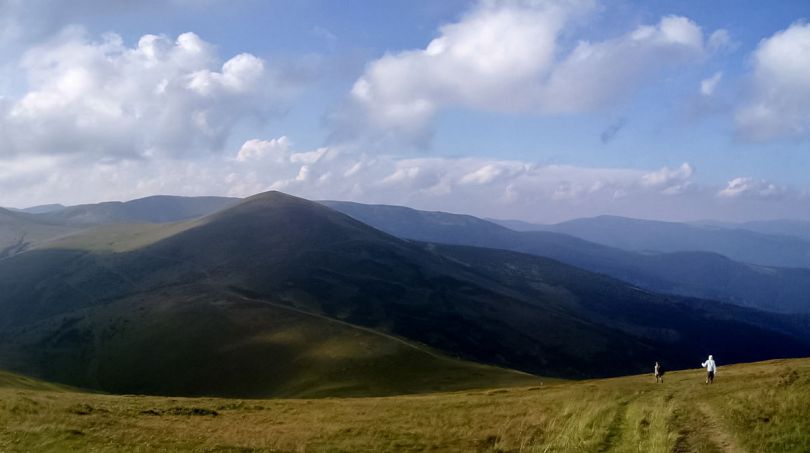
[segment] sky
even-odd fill
[[[51,203],[73,204],[132,199],[156,194],[245,196],[273,189],[312,199],[339,199],[543,222],[607,214],[667,220],[810,219],[810,1],[769,1],[445,0],[336,1],[216,0],[77,0],[73,2],[0,0],[0,206],[22,207]]]

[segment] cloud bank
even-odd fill
[[[18,206],[58,201],[68,203],[94,202],[115,199],[123,200],[158,194],[246,196],[268,190],[279,190],[312,199],[339,199],[373,203],[400,204],[421,208],[542,222],[558,221],[576,217],[606,214],[685,220],[705,218],[744,219],[755,208],[762,216],[783,217],[790,212],[808,212],[808,195],[749,178],[736,178],[722,188],[698,185],[694,180],[695,169],[690,163],[656,169],[591,168],[566,165],[544,165],[527,162],[481,158],[411,157],[358,153],[334,146],[299,151],[288,137],[252,139],[227,154],[191,160],[129,160],[110,163],[97,162],[90,165],[71,165],[65,156],[33,156],[0,167],[0,191],[4,196],[4,203]]]
[[[16,99],[0,99],[0,159],[20,155],[76,155],[88,159],[135,159],[159,156],[181,156],[222,150],[234,127],[244,121],[262,120],[293,90],[258,57],[243,52],[222,62],[214,47],[193,33],[184,33],[173,39],[163,36],[143,35],[134,47],[127,47],[118,35],[108,34],[98,41],[92,41],[79,29],[68,29],[57,38],[28,50],[22,58],[21,67],[27,77],[28,90]]]

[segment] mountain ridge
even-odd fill
[[[69,384],[125,393],[263,395],[320,394],[403,390],[395,375],[415,359],[414,369],[429,370],[429,356],[406,358],[411,353],[376,336],[373,342],[351,340],[358,331],[318,321],[324,317],[399,338],[464,360],[554,377],[608,376],[643,369],[663,354],[673,366],[687,364],[707,346],[739,360],[809,354],[808,338],[796,334],[790,319],[748,310],[640,291],[622,282],[544,258],[512,252],[469,247],[453,247],[399,239],[317,203],[278,193],[258,195],[203,218],[174,224],[117,227],[89,232],[52,242],[0,262],[0,364]],[[462,374],[470,367],[444,364],[436,377]],[[362,385],[332,371],[335,360],[345,365]],[[125,240],[145,230],[134,246]],[[706,336],[711,325],[722,335]],[[367,354],[368,347],[391,352]],[[300,311],[318,316],[301,319]],[[115,234],[121,234],[124,242],[115,244]]]
[[[780,268],[740,263],[710,252],[643,253],[624,250],[599,244],[564,233],[543,231],[516,231],[475,217],[436,212],[428,213],[400,206],[380,205],[364,205],[360,203],[325,201],[323,203],[367,223],[397,236],[423,241],[504,249],[553,258],[562,262],[594,272],[602,273],[652,291],[721,300],[739,305],[781,312],[810,312],[810,307],[805,296],[810,290],[810,270],[797,268]],[[694,271],[709,268],[714,264],[721,264],[710,273]]]

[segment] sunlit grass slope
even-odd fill
[[[650,375],[575,382],[551,383],[529,387],[480,390],[428,395],[379,398],[285,400],[196,399],[85,394],[32,385],[31,381],[0,374],[0,451],[181,451],[462,451],[545,452],[549,451],[692,452],[806,452],[810,447],[810,359],[798,359],[721,367],[715,385],[705,386],[701,370],[667,373],[665,384],[656,385]]]
[[[15,212],[0,208],[0,260],[24,251],[39,243],[75,232],[76,228],[49,221],[27,213]]]

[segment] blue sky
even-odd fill
[[[729,220],[810,216],[810,68],[810,3],[803,1],[620,1],[573,0],[457,1],[283,1],[151,0],[139,3],[81,0],[68,7],[60,2],[0,0],[0,159],[0,205],[19,206],[50,202],[76,203],[133,198],[157,193],[243,195],[276,188],[311,198],[340,198],[540,221],[604,214],[685,220],[713,217]],[[144,35],[156,35],[155,53],[146,54]]]

